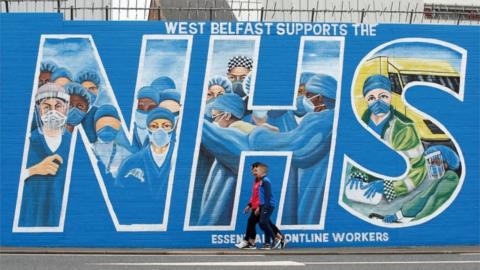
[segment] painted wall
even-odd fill
[[[283,232],[291,247],[330,247],[479,245],[479,176],[479,45],[480,31],[478,27],[427,25],[359,25],[345,24],[134,22],[64,22],[59,15],[1,15],[1,246],[103,247],[155,247],[170,248],[231,247],[242,239],[250,213],[242,213],[251,200],[252,186],[264,170],[253,166],[257,161],[268,166],[267,176],[272,186],[269,194],[266,179],[262,180],[261,198],[272,196],[271,200],[261,200],[262,209],[269,205],[274,209],[270,219]],[[258,228],[259,242],[264,233]]]

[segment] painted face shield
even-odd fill
[[[36,118],[37,124],[41,132],[50,131],[63,131],[66,122],[69,109],[69,101],[70,97],[65,91],[62,87],[55,85],[51,83],[47,83],[39,89],[36,95]]]
[[[429,154],[425,156],[425,159],[427,163],[428,174],[431,179],[437,180],[443,177],[445,173],[444,161],[442,155],[440,151],[436,151],[434,152]]]

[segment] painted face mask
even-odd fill
[[[294,111],[294,114],[299,117],[303,117],[307,112],[304,106],[304,102],[305,96],[298,96],[296,101],[296,105],[297,109],[298,110]]]
[[[75,126],[79,125],[84,118],[86,114],[86,113],[77,108],[71,108],[68,113],[66,123],[71,126]]]
[[[204,113],[206,117],[211,118],[212,118],[212,107],[216,99],[217,98],[211,98],[211,99],[207,101],[205,111],[205,113]]]
[[[319,95],[316,95],[310,98],[304,97],[302,101],[303,105],[304,108],[306,113],[310,112],[314,112],[315,111],[315,107],[312,101],[311,100]]]
[[[149,132],[149,136],[150,140],[154,145],[158,147],[162,147],[170,143],[170,134],[166,132],[163,128],[158,128],[158,129],[152,132]]]
[[[218,114],[213,117],[213,124],[218,127],[221,128],[222,128],[219,123],[227,114],[224,112],[219,114]]]
[[[54,130],[59,129],[63,127],[66,121],[67,117],[59,112],[55,110],[51,110],[41,116],[41,120],[44,126],[49,129]]]
[[[440,151],[436,151],[425,156],[426,161],[427,163],[428,173],[430,178],[435,180],[439,179],[443,177],[445,173],[445,169],[444,165],[443,158]]]
[[[232,81],[233,93],[234,93],[238,95],[243,98],[244,96],[245,98],[246,94],[243,88],[243,82],[242,80]]]
[[[135,122],[139,128],[144,129],[148,128],[147,127],[147,124],[146,124],[148,113],[137,109],[136,111],[135,118]]]
[[[97,95],[96,95],[93,93],[89,91],[88,93],[90,97],[90,104],[95,104],[96,98],[97,100]]]
[[[97,131],[97,135],[100,140],[105,143],[109,143],[113,141],[116,137],[118,132],[119,131],[114,128],[110,126],[104,126],[104,127]]]
[[[390,107],[390,105],[382,100],[380,99],[372,103],[368,106],[369,109],[374,115],[385,114],[389,111]]]
[[[264,110],[255,110],[254,109],[253,114],[257,119],[265,119],[267,116],[268,111]]]

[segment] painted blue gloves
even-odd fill
[[[383,219],[384,222],[387,223],[396,223],[398,221],[398,217],[394,214],[390,215],[385,215]]]
[[[367,189],[365,193],[364,194],[366,198],[372,198],[374,197],[376,193],[384,194],[384,181],[382,180],[378,180],[369,183],[366,189]]]
[[[364,186],[363,188],[364,183],[362,179],[355,177],[351,177],[348,183],[348,188],[351,189],[364,189]]]

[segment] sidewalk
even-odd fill
[[[135,255],[196,255],[200,254],[227,255],[250,254],[273,254],[277,255],[281,254],[290,255],[330,255],[353,254],[448,254],[471,253],[480,253],[480,246],[448,246],[444,247],[402,247],[394,248],[390,247],[372,248],[288,248],[281,250],[241,250],[236,248],[210,249],[140,249],[126,248],[122,249],[98,248],[30,248],[8,247],[0,247],[0,254],[84,254]]]

